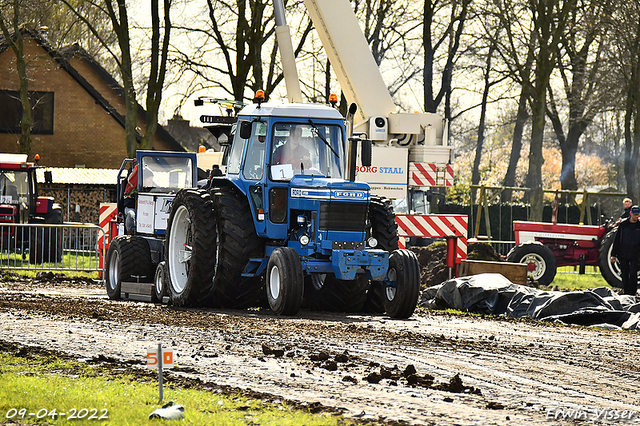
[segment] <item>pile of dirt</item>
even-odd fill
[[[412,247],[409,249],[416,254],[420,265],[421,273],[421,283],[423,288],[425,288],[437,285],[449,279],[449,270],[446,264],[447,247],[445,242],[437,242],[425,247]],[[483,242],[470,242],[467,247],[468,259],[474,260],[501,261],[505,260],[500,254],[496,253],[491,245]]]

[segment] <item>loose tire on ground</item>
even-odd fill
[[[389,261],[389,269],[387,275],[387,281],[380,284],[384,298],[384,305],[385,311],[390,317],[403,319],[411,316],[415,310],[417,304],[420,287],[420,270],[418,261],[416,256],[412,251],[404,249],[394,251],[390,256]]]
[[[205,191],[193,189],[183,189],[178,192],[172,203],[170,215],[167,224],[164,253],[167,271],[167,290],[170,296],[171,303],[176,306],[201,306],[207,303],[212,291],[212,281],[216,259],[216,220],[213,210],[213,204],[210,194]]]
[[[153,278],[153,270],[149,245],[145,239],[135,236],[122,235],[115,238],[110,242],[106,262],[105,284],[108,298],[116,300],[121,298],[121,285],[123,281],[130,282],[151,282]]]
[[[273,312],[279,315],[295,315],[299,310],[303,300],[304,278],[302,268],[298,253],[293,249],[289,247],[282,247],[274,250],[269,259],[267,270],[267,275],[266,292],[269,305]]]
[[[541,285],[547,286],[552,282],[556,274],[557,268],[557,264],[556,259],[553,253],[549,248],[538,242],[526,242],[515,247],[507,254],[507,262],[523,263],[528,265],[528,274]]]
[[[304,295],[307,306],[312,310],[355,313],[362,312],[367,295],[367,291],[369,287],[369,282],[364,274],[358,274],[354,280],[339,280],[334,275],[326,274],[314,274],[305,278],[305,286]]]
[[[377,247],[391,253],[398,249],[398,227],[395,221],[395,216],[390,200],[384,197],[376,196],[371,196],[368,217],[371,226],[369,235],[377,239],[378,243]],[[378,313],[385,313],[383,288],[380,283],[372,282],[367,294],[367,297],[364,306],[365,312]]]
[[[606,236],[602,239],[599,250],[598,263],[601,274],[608,284],[614,287],[623,288],[623,285],[621,277],[621,272],[618,261],[612,264],[610,261],[612,253],[614,239],[617,231],[617,227],[607,233]]]
[[[258,304],[260,292],[264,287],[260,277],[243,277],[242,273],[250,258],[264,258],[264,242],[256,234],[250,207],[247,198],[234,187],[230,185],[213,189],[211,191],[215,208],[216,226],[218,238],[217,263],[213,280],[213,294],[210,301],[213,306],[236,309],[244,309]]]

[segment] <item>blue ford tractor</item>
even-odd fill
[[[171,304],[178,306],[214,306],[230,308],[245,308],[259,304],[265,297],[271,309],[278,315],[296,315],[304,301],[311,310],[387,312],[393,318],[406,318],[412,315],[417,303],[420,281],[419,263],[412,252],[398,249],[397,229],[390,201],[371,195],[368,183],[354,181],[357,138],[348,138],[344,119],[338,111],[326,105],[256,103],[239,112],[237,126],[226,166],[226,176],[211,177],[204,188],[180,190],[173,199],[164,241],[165,281]],[[368,158],[366,141],[362,143],[362,158]]]

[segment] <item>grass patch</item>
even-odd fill
[[[73,425],[100,425],[104,424],[131,425],[158,425],[158,420],[148,420],[149,414],[159,407],[157,382],[150,380],[146,383],[129,375],[116,375],[101,367],[50,356],[35,355],[25,358],[2,352],[0,356],[0,415],[3,422],[7,421],[22,424]],[[175,387],[170,382],[165,384],[164,393],[165,402],[172,400],[186,408],[182,424],[209,425],[348,425],[358,424],[341,417],[325,413],[313,414],[296,408],[286,403],[272,403],[237,395],[225,395],[213,392]],[[88,410],[81,421],[67,418],[75,411],[76,415],[84,414],[83,408]],[[96,418],[106,414],[108,419],[86,419],[94,413]],[[54,409],[65,416],[49,416]],[[25,409],[23,417],[13,409]],[[37,419],[39,413],[43,418]]]
[[[559,289],[564,290],[581,290],[600,287],[611,287],[602,276],[600,273],[593,273],[592,268],[587,267],[587,274],[577,274],[577,268],[574,272],[574,267],[559,267],[551,286],[558,286]]]
[[[91,270],[98,269],[99,259],[95,253],[79,252],[81,253],[65,251],[60,262],[48,262],[37,264],[33,264],[29,263],[29,254],[11,253],[3,253],[0,257],[0,268],[10,269],[18,275],[33,279],[40,272],[64,273],[68,278],[87,278],[98,279],[98,272]]]

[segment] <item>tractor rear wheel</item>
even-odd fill
[[[242,309],[257,305],[263,285],[260,277],[242,277],[243,270],[251,258],[264,258],[264,241],[257,236],[250,207],[247,198],[232,186],[224,186],[211,190],[215,211],[218,244],[217,253],[217,262],[213,279],[213,293],[210,302],[215,306],[236,309]]]
[[[380,248],[391,253],[398,249],[398,227],[395,221],[395,216],[390,200],[384,197],[376,196],[371,196],[368,217],[371,227],[369,235],[374,237],[379,242],[376,248]],[[377,282],[372,282],[371,286],[368,291],[364,309],[366,312],[377,313],[385,313],[384,302],[384,296],[382,286]]]
[[[401,249],[393,252],[389,259],[389,268],[387,274],[387,280],[379,284],[382,291],[385,311],[391,318],[409,318],[415,310],[418,301],[418,297],[420,289],[420,268],[416,255],[410,250]]]
[[[192,189],[183,189],[178,192],[172,203],[171,211],[167,224],[167,233],[164,253],[167,270],[167,276],[168,290],[172,304],[178,306],[199,306],[205,304],[212,291],[212,281],[216,259],[216,220],[213,210],[213,204],[209,192]]]
[[[267,298],[272,311],[279,315],[295,315],[299,310],[302,303],[304,284],[304,278],[301,264],[298,253],[293,249],[289,247],[282,247],[274,250],[269,259],[267,270],[267,281],[266,286],[267,294]]]
[[[358,274],[354,280],[339,280],[334,275],[326,274],[313,274],[305,279],[305,288],[304,295],[308,307],[313,310],[357,313],[362,311],[367,297],[367,291],[369,287],[369,282],[364,274]]]
[[[610,262],[614,242],[617,229],[617,227],[607,233],[601,242],[599,250],[598,263],[601,274],[608,284],[614,287],[623,288],[621,269],[617,260],[614,264]]]
[[[538,242],[527,242],[514,247],[507,255],[507,261],[515,263],[525,263],[528,267],[528,274],[541,285],[546,286],[552,283],[557,271],[557,262],[554,254],[549,248]]]
[[[110,242],[106,262],[106,267],[105,284],[108,298],[116,300],[121,298],[121,285],[123,281],[132,282],[151,282],[153,270],[149,245],[147,241],[141,237],[121,235],[115,238]]]

